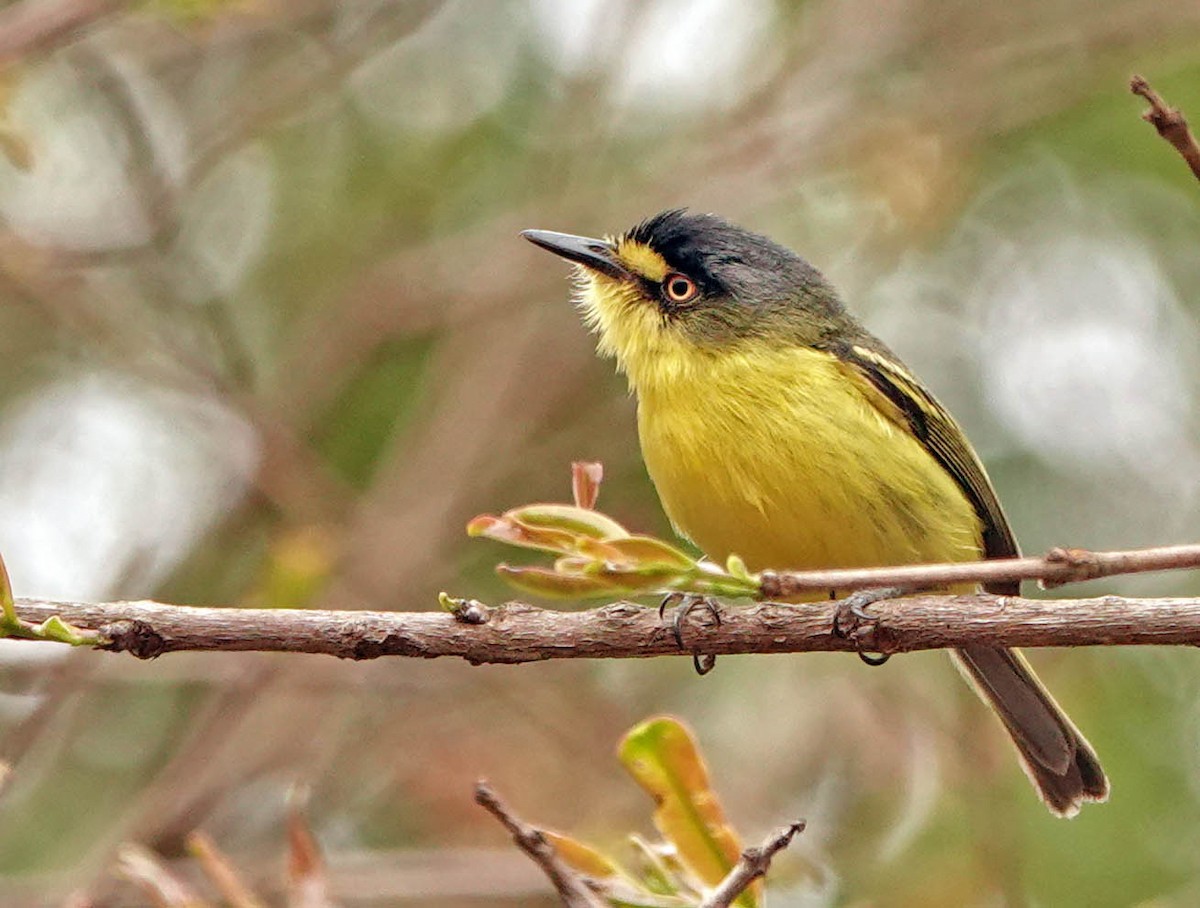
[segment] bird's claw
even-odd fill
[[[834,616],[832,631],[838,637],[857,641],[857,633],[860,625],[874,623],[877,619],[866,611],[869,606],[881,601],[898,597],[908,591],[897,587],[861,590],[850,595],[840,602]],[[890,655],[886,653],[874,653],[860,649],[856,653],[864,663],[871,666],[879,666],[888,661]]]
[[[703,609],[710,614],[716,626],[720,626],[722,622],[720,611],[716,602],[711,598],[692,593],[672,592],[664,597],[659,606],[659,618],[663,621],[667,607],[674,607],[675,611],[671,623],[671,631],[678,648],[682,650],[686,649],[683,638],[683,625],[690,614],[697,609]],[[702,676],[712,671],[715,666],[716,655],[693,653],[693,664],[697,674]]]

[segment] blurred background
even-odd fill
[[[950,405],[985,458],[1024,547],[1125,548],[1196,540],[1200,527],[1199,187],[1126,90],[1134,71],[1200,122],[1200,5],[1147,0],[827,1],[341,0],[28,0],[0,10],[0,541],[18,595],[97,600],[150,597],[178,603],[418,610],[435,608],[439,589],[498,603],[509,596],[490,568],[509,552],[463,535],[468,518],[535,500],[568,500],[571,459],[605,462],[600,508],[642,531],[669,534],[637,452],[632,402],[572,311],[564,265],[518,239],[521,228],[614,233],[666,206],[716,211],[789,244],[833,278],[849,303]],[[1185,650],[1105,649],[1034,653],[1035,663],[1106,762],[1114,797],[1068,823],[1052,819],[1032,793],[999,729],[939,653],[907,656],[871,670],[849,655],[726,658],[703,679],[686,658],[478,668],[451,660],[345,664],[315,655],[181,654],[150,661],[6,641],[0,648],[0,757],[14,766],[0,803],[0,905],[137,904],[141,897],[112,873],[117,846],[137,841],[174,860],[188,831],[204,828],[266,892],[278,882],[289,789],[302,782],[336,895],[345,905],[555,905],[544,879],[470,799],[473,780],[486,775],[524,817],[618,851],[628,831],[649,832],[649,803],[612,757],[619,735],[649,714],[673,712],[695,727],[730,816],[748,840],[800,815],[809,829],[776,864],[772,905],[1192,905],[1200,903],[1200,654]],[[1196,594],[1193,574],[1072,586],[1065,594]]]

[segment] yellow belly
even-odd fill
[[[644,458],[665,509],[676,528],[717,562],[737,553],[752,570],[880,566],[928,561],[963,561],[981,558],[981,523],[956,482],[907,430],[872,400],[871,389],[850,380],[846,368],[833,357],[810,349],[791,349],[748,360],[732,353],[710,360],[703,369],[686,370],[639,384],[638,424]]]

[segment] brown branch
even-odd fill
[[[1096,552],[1079,549],[1054,548],[1042,556],[974,562],[782,573],[764,572],[761,586],[763,599],[793,598],[802,593],[835,590],[842,594],[848,591],[898,586],[910,589],[930,589],[966,583],[990,583],[1007,581],[1040,580],[1043,589],[1115,575],[1195,568],[1200,568],[1200,543],[1128,551]]]
[[[126,4],[121,0],[23,0],[4,8],[0,15],[0,70],[21,61],[30,55],[46,52],[68,43]]]
[[[75,628],[100,634],[99,648],[151,658],[174,651],[262,651],[314,653],[359,660],[385,656],[458,657],[474,664],[510,664],[565,658],[638,658],[679,654],[680,649],[656,610],[623,601],[584,611],[545,610],[517,600],[493,608],[470,600],[447,599],[451,612],[403,612],[195,607],[149,602],[78,603],[21,599],[14,604],[19,618],[36,625],[56,616]],[[797,605],[771,601],[723,609],[719,625],[707,610],[695,609],[688,618],[685,639],[690,651],[710,655],[820,651],[867,651],[886,654],[978,644],[1027,647],[1117,645],[1200,645],[1200,598],[1120,598],[1037,600],[977,593],[969,595],[917,594],[870,605],[871,621],[853,620],[840,603],[828,601]],[[763,577],[763,595],[774,598],[806,591],[902,588],[916,590],[983,582],[1040,577],[1048,585],[1117,574],[1200,567],[1200,544],[1098,554],[1080,550],[1053,550],[1044,557],[888,568],[769,574]]]
[[[76,627],[98,630],[108,642],[100,647],[148,658],[175,651],[266,651],[326,654],[349,659],[369,659],[384,656],[459,657],[473,664],[511,664],[566,658],[641,658],[681,653],[655,608],[620,602],[585,611],[557,611],[514,601],[491,609],[474,605],[475,624],[441,612],[375,612],[187,607],[145,602],[92,604],[19,600],[15,608],[21,617],[37,623],[55,614]],[[962,596],[922,595],[871,604],[872,621],[847,623],[842,616],[843,636],[831,630],[840,605],[834,602],[799,605],[768,603],[723,608],[721,625],[713,625],[707,610],[694,609],[684,630],[684,642],[692,650],[710,655],[862,650],[891,653],[984,644],[1001,646],[1200,645],[1200,598],[1036,600],[975,594]]]
[[[583,877],[562,860],[552,845],[541,831],[518,818],[499,797],[486,781],[481,780],[476,784],[475,801],[495,816],[510,833],[516,846],[536,863],[550,880],[567,908],[605,908],[607,902],[590,889]]]
[[[200,899],[180,875],[168,869],[159,857],[149,850],[134,844],[126,844],[119,848],[116,869],[117,874],[132,883],[140,889],[149,903],[160,908],[175,908],[180,905],[189,908],[207,908],[208,903]]]
[[[1200,146],[1188,127],[1186,120],[1179,109],[1170,107],[1142,76],[1134,75],[1130,81],[1130,89],[1132,93],[1145,99],[1150,105],[1150,109],[1143,113],[1142,118],[1153,125],[1160,136],[1171,144],[1189,166],[1194,176],[1200,181]]]
[[[737,897],[756,879],[765,875],[775,855],[789,845],[793,837],[804,830],[806,821],[799,821],[788,826],[780,828],[770,835],[761,845],[744,850],[738,862],[715,889],[704,900],[698,908],[729,908]]]

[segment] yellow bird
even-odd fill
[[[846,311],[833,288],[815,268],[785,247],[713,215],[671,209],[614,238],[595,239],[537,230],[524,231],[526,239],[577,264],[578,302],[585,321],[597,335],[599,353],[615,358],[637,398],[640,448],[663,505],[674,526],[718,563],[737,553],[752,570],[865,567],[1017,556],[1018,547],[986,472],[958,424],[891,351]],[[1105,801],[1110,786],[1092,749],[1017,651],[979,646],[956,651],[955,660],[1010,733],[1024,769],[1053,814],[1072,817],[1084,801]],[[1019,583],[990,586],[992,593],[1016,595]]]

